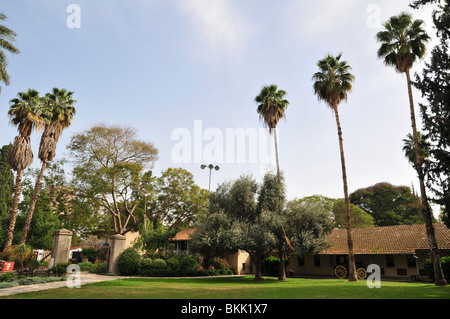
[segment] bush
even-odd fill
[[[0,288],[8,288],[23,285],[37,284],[44,283],[67,280],[67,278],[65,277],[24,277],[20,278],[15,278],[2,282],[0,282]]]
[[[15,278],[15,276],[13,272],[7,272],[5,273],[0,275],[0,283],[3,282],[9,281],[10,280],[14,278]]]
[[[441,260],[441,265],[444,275],[445,278],[448,282],[450,279],[450,256],[443,256],[445,257],[441,257],[440,262]],[[426,269],[428,277],[433,280],[435,279],[434,276],[434,270],[433,265],[430,259],[425,260],[424,268]]]
[[[151,266],[152,269],[164,269],[166,268],[166,264],[165,260],[164,260],[160,258],[157,258],[153,260]]]
[[[183,271],[194,271],[198,269],[199,265],[197,258],[191,255],[186,255],[188,256],[183,257],[180,263],[180,269]]]
[[[88,271],[88,272],[92,270],[94,268],[94,264],[91,262],[82,262],[77,264],[80,268],[81,271]]]
[[[107,263],[105,262],[102,263],[94,264],[91,270],[89,270],[90,273],[103,274],[107,273]]]
[[[136,275],[139,274],[140,269],[141,257],[137,251],[134,248],[130,247],[122,252],[119,256],[118,261],[118,268],[121,275],[130,276]]]
[[[26,267],[26,266],[32,257],[33,250],[31,246],[25,244],[21,244],[19,245],[14,245],[3,251],[2,256],[2,258],[6,259],[8,261],[14,261],[15,263],[14,268],[22,268]]]
[[[55,273],[58,277],[60,277],[66,274],[67,268],[69,265],[69,263],[58,263],[58,264],[50,269],[50,273],[51,272]]]
[[[180,268],[180,264],[179,260],[175,257],[170,257],[166,260],[166,264],[169,269],[173,271],[178,271]]]
[[[270,256],[266,258],[263,263],[264,274],[266,275],[273,276],[277,276],[279,271],[280,259],[276,257],[272,256]]]

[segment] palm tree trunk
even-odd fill
[[[434,268],[435,280],[435,286],[443,286],[447,285],[441,266],[439,252],[432,220],[432,212],[430,207],[428,201],[424,179],[423,166],[423,160],[420,156],[419,142],[416,123],[411,81],[409,68],[406,72],[409,97],[412,128],[415,147],[416,162],[415,164],[419,179],[422,205],[422,212],[425,223],[430,249],[431,259]]]
[[[19,244],[25,244],[27,236],[31,223],[32,218],[38,198],[41,187],[43,176],[44,171],[46,167],[47,163],[45,160],[42,164],[41,168],[40,173],[36,182],[35,187],[30,205],[28,213],[26,219],[22,234]]]
[[[275,150],[276,156],[277,174],[279,180],[280,174],[279,155],[278,152],[278,141],[277,137],[276,128],[273,129],[274,135]]]
[[[279,162],[278,141],[277,137],[276,128],[273,129],[274,135],[274,139],[276,156],[277,172],[277,179],[278,183],[281,183],[280,168]],[[278,280],[282,281],[286,280],[286,273],[284,261],[284,256],[282,252],[282,247],[279,248],[280,258],[279,273]],[[279,205],[278,209],[281,217],[282,212],[281,201],[281,195],[280,197]]]
[[[338,109],[337,105],[333,108],[335,115],[338,132],[339,140],[341,161],[343,182],[344,186],[345,204],[346,211],[347,231],[348,252],[349,256],[349,281],[358,281],[356,274],[355,257],[353,251],[353,244],[351,227],[350,204],[348,190],[347,178],[345,160],[343,142],[342,131],[340,123]]]
[[[14,190],[14,196],[11,213],[10,218],[9,226],[5,243],[4,250],[8,249],[12,244],[15,225],[17,216],[19,200],[20,198],[21,190],[22,178],[23,170],[18,170],[17,172]]]

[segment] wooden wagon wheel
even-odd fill
[[[361,268],[357,269],[357,275],[358,279],[365,279],[367,276],[367,272],[365,268]]]
[[[334,272],[336,276],[340,279],[342,279],[346,277],[348,272],[345,266],[339,265],[340,266],[336,266]]]

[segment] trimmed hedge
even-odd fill
[[[213,259],[209,266],[206,270],[201,267],[198,258],[192,255],[152,254],[152,252],[141,257],[134,248],[130,248],[119,254],[119,270],[122,275],[136,275],[148,277],[179,277],[202,276],[233,275],[232,270],[228,268],[222,260],[218,259]]]

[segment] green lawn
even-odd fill
[[[284,282],[279,282],[276,278],[266,277],[264,281],[258,282],[253,281],[253,277],[232,277],[210,278],[172,279],[138,278],[117,280],[84,285],[79,288],[70,289],[66,287],[31,293],[24,293],[3,298],[16,299],[20,298],[29,299],[147,299],[450,299],[450,287],[436,287],[432,284],[419,283],[382,282],[381,288],[368,289],[365,281],[351,283],[346,280],[320,279],[310,279],[290,278]]]

